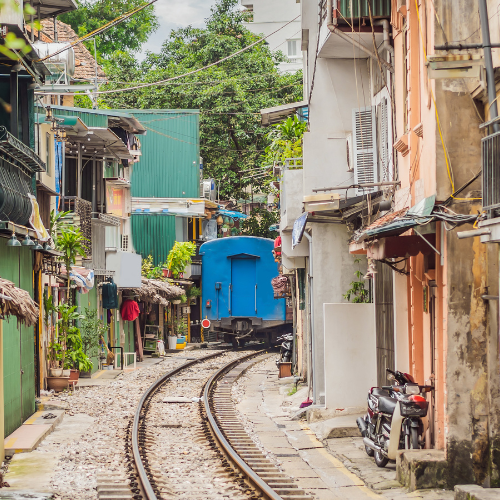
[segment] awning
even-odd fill
[[[15,137],[2,126],[0,129],[0,150],[8,155],[24,166],[26,168],[32,172],[46,172],[46,165],[36,153],[22,142]]]
[[[50,2],[46,2],[41,0],[33,0],[32,6],[35,10],[40,11],[40,19],[48,18],[52,18],[64,13],[72,11],[77,9],[78,5],[74,0],[51,0]]]
[[[85,143],[87,149],[91,150],[95,148],[99,149],[104,147],[110,151],[105,153],[109,158],[109,152],[120,159],[133,159],[133,157],[130,153],[128,148],[124,143],[121,138],[108,128],[98,127],[89,127],[89,131],[93,132],[86,137],[91,139]],[[101,149],[97,154],[102,154],[105,152]]]
[[[308,106],[308,101],[303,101],[290,103],[270,108],[262,109],[261,112],[261,121],[264,126],[273,124],[278,123],[287,117],[296,113],[300,109]]]
[[[240,212],[221,209],[217,212],[224,216],[225,216],[233,218],[238,218],[245,219],[249,216],[245,214]]]
[[[54,190],[43,183],[41,181],[37,180],[36,183],[36,189],[42,191],[46,193],[50,196],[59,196],[59,193],[58,193]]]
[[[368,238],[393,236],[401,234],[408,230],[421,224],[425,224],[433,219],[432,213],[435,205],[435,195],[422,200],[411,208],[407,210],[403,209],[397,212],[393,212],[385,215],[363,230],[357,233],[353,240],[356,242],[361,242]]]

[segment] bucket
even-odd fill
[[[173,336],[169,336],[168,339],[168,347],[170,350],[175,349],[176,349],[177,341],[178,340],[177,337]]]

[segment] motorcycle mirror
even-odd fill
[[[387,379],[393,381],[391,380],[396,380],[396,378],[393,373],[389,373],[387,376]]]

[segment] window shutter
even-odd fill
[[[371,106],[353,110],[353,127],[354,171],[354,179],[356,184],[372,183],[378,182],[377,161],[376,132],[375,107]],[[377,187],[369,188],[357,188],[357,195],[367,194],[376,191]]]

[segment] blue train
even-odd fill
[[[242,346],[247,341],[258,338],[273,342],[277,336],[286,331],[286,299],[275,299],[271,281],[279,273],[272,252],[274,245],[273,240],[263,238],[246,236],[236,236],[209,241],[199,248],[202,259],[202,290],[203,318],[208,318],[211,323],[210,330],[216,332],[221,340]]]

